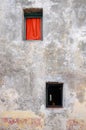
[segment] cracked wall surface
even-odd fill
[[[0,130],[28,130],[28,128],[31,130],[40,130],[38,129],[47,130],[86,130],[86,0],[40,0],[4,0],[2,1],[0,0]],[[23,9],[26,8],[43,8],[43,40],[37,41],[24,41],[24,18]],[[56,82],[60,82],[64,83],[63,90],[63,108],[46,108],[46,95],[45,91],[46,87],[46,81]]]

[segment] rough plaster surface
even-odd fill
[[[44,126],[40,129],[47,130],[86,130],[86,0],[43,0],[4,0],[2,1],[0,0],[0,113],[3,113],[4,111],[17,111],[15,110],[22,111],[26,111],[26,113],[33,111],[37,115],[43,115]],[[43,8],[43,41],[27,41],[23,40],[24,36],[24,22],[23,9],[26,8]],[[45,106],[45,90],[47,81],[64,82],[63,95],[63,108],[59,109],[47,109]],[[9,124],[7,124],[8,129],[15,130],[20,129],[14,124],[8,127]],[[0,130],[5,130],[4,123],[2,123]],[[26,128],[21,128],[24,130],[28,130],[28,125],[26,122]],[[9,116],[10,118],[11,113],[9,112],[8,116],[6,121],[9,121]],[[11,121],[15,122],[14,121],[11,115]],[[21,121],[23,126],[25,122],[20,120]],[[37,129],[33,126],[33,130]],[[18,115],[17,113],[17,118],[19,118]]]
[[[43,122],[43,118],[42,114],[41,116],[39,116],[34,113],[30,111],[29,112],[23,111],[7,111],[9,112],[5,111],[1,113],[0,118],[0,129],[3,130],[14,130],[12,129],[21,130],[28,130],[26,129],[35,130],[39,130],[43,128],[44,120]]]

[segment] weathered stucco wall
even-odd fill
[[[86,0],[25,0],[0,0],[0,130],[36,130],[40,129],[45,130],[86,130]],[[23,35],[24,29],[24,22],[23,9],[26,8],[43,8],[43,41],[23,41],[24,33]],[[45,89],[47,81],[64,82],[63,95],[63,108],[59,108],[55,109],[51,108],[50,109],[46,108],[45,101]]]

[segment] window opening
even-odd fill
[[[47,84],[46,82],[46,107],[57,107],[55,108],[59,107],[62,107],[63,105],[63,83],[52,82],[48,82]]]
[[[42,40],[42,19],[43,13],[42,9],[38,9],[32,8],[30,9],[24,9],[24,13],[25,23],[25,39],[28,40]]]

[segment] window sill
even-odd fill
[[[30,44],[34,43],[32,44],[36,43],[35,44],[39,43],[39,44],[43,43],[43,40],[24,40],[21,42]]]

